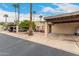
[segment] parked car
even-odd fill
[[[19,32],[27,32],[27,29],[19,29]]]
[[[10,32],[13,32],[13,27],[11,27],[7,30]]]

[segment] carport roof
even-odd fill
[[[62,23],[75,22],[79,22],[79,11],[76,12],[68,13],[55,16],[51,16],[45,17],[43,18],[47,21],[51,21],[53,23]]]
[[[79,11],[76,12],[68,13],[67,13],[55,16],[52,16],[44,17],[44,19],[50,19],[63,17],[70,16],[79,15]]]

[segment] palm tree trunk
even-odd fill
[[[41,17],[40,19],[40,24],[41,22]]]
[[[15,23],[16,23],[18,22],[16,22],[17,18],[16,15],[17,17],[16,12],[16,7],[15,10]],[[18,33],[18,28],[17,24],[16,25],[16,33]]]
[[[18,8],[18,23],[19,25],[20,13],[20,8]]]
[[[32,3],[30,3],[30,16],[29,27],[29,31],[28,35],[33,35],[32,28]]]
[[[5,26],[7,23],[7,17],[5,17]]]
[[[7,17],[5,17],[5,29],[7,29]]]
[[[20,16],[19,18],[20,14],[20,7],[18,7],[18,16],[16,28],[16,31],[18,34],[19,30],[19,20]]]
[[[16,13],[16,7],[15,10],[15,22],[17,20]]]

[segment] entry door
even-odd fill
[[[51,33],[51,30],[52,26],[53,25],[49,24],[49,33]]]

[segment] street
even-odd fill
[[[74,54],[61,50],[47,46],[40,44],[29,41],[18,38],[14,37],[4,34],[0,33],[0,56],[76,56],[78,55]]]

